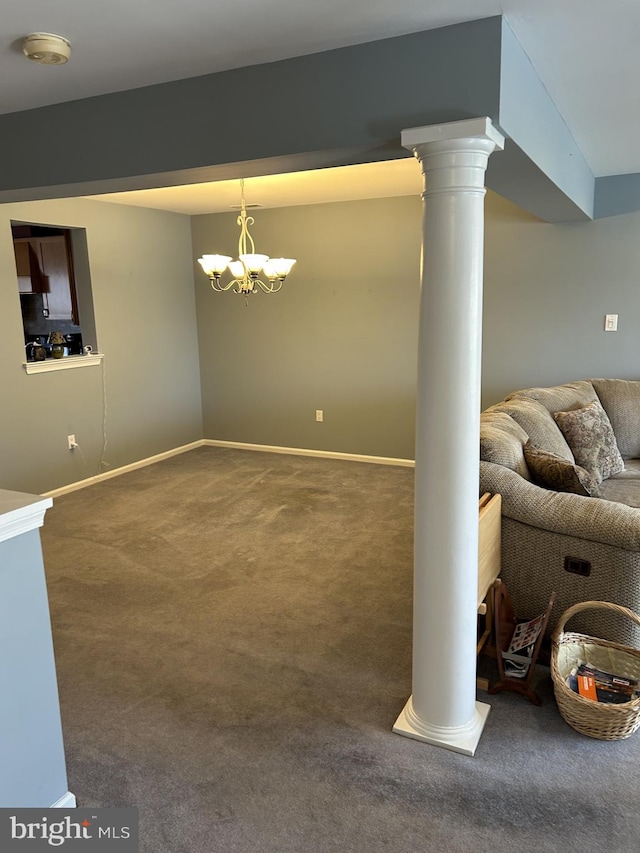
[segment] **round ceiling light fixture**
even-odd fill
[[[37,32],[39,33],[32,33],[26,36],[23,43],[23,52],[29,59],[44,65],[58,65],[65,64],[70,57],[71,47],[69,40],[61,36],[49,33]]]

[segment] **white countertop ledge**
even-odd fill
[[[68,356],[58,359],[48,359],[44,361],[24,362],[23,366],[27,374],[33,374],[75,368],[93,366],[100,364],[104,357],[104,353],[92,353],[88,355],[72,356]]]
[[[5,490],[0,490],[0,542],[13,538],[43,525],[45,512],[53,503],[52,498]]]

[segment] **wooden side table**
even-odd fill
[[[493,629],[493,588],[501,571],[501,495],[486,493],[479,500],[479,518],[478,577],[478,614],[485,617],[484,628],[477,641],[477,655],[481,653],[492,639]],[[488,678],[477,678],[478,689],[488,690],[489,684]]]

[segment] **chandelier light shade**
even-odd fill
[[[241,210],[236,223],[241,227],[238,245],[238,260],[233,260],[230,256],[215,254],[204,254],[198,261],[205,273],[209,278],[212,289],[217,292],[230,291],[248,296],[261,290],[266,293],[277,293],[282,287],[283,283],[297,260],[289,258],[271,258],[267,255],[256,253],[254,241],[248,227],[254,224],[254,218],[246,214],[244,187],[244,180],[241,180]],[[222,276],[228,269],[233,279],[225,284],[221,280]]]

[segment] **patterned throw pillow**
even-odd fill
[[[555,413],[554,417],[574,455],[576,464],[584,468],[600,482],[609,477],[624,470],[624,463],[618,448],[610,421],[600,402],[596,400],[583,408],[569,411]]]
[[[533,479],[537,485],[557,491],[568,492],[585,496],[600,497],[600,492],[597,480],[582,467],[572,464],[562,457],[556,454],[537,447],[529,441],[524,445],[524,455]]]

